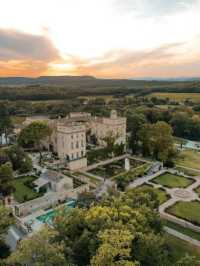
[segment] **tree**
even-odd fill
[[[0,238],[2,238],[3,234],[5,234],[7,231],[10,225],[14,224],[14,219],[12,214],[12,210],[8,208],[7,208],[0,203],[0,218],[1,216],[0,223]]]
[[[176,266],[192,266],[190,265],[195,266],[200,266],[200,260],[197,260],[197,258],[192,256],[186,255],[186,256],[180,259],[176,264]]]
[[[113,151],[115,156],[119,156],[123,154],[125,150],[125,144],[121,143],[120,144],[116,143],[113,148]]]
[[[23,148],[18,145],[12,145],[7,151],[7,153],[12,164],[14,170],[19,170],[20,173],[24,173],[28,172],[32,170],[32,161],[31,159],[23,149]]]
[[[94,193],[92,192],[83,192],[79,194],[78,197],[77,202],[77,206],[81,208],[89,208],[93,202],[94,203],[96,201],[96,197]]]
[[[114,151],[114,147],[116,142],[117,136],[114,136],[112,132],[108,133],[110,134],[106,134],[108,135],[104,137],[103,140],[106,144],[106,147],[107,153],[112,155],[113,157]]]
[[[139,114],[135,113],[129,117],[128,118],[128,126],[130,130],[131,134],[130,140],[129,142],[130,148],[131,148],[133,153],[137,152],[139,148],[139,143],[138,143],[140,138],[139,133],[142,128],[142,126],[146,123],[146,119],[144,115],[143,114]]]
[[[74,209],[66,216],[63,212],[55,218],[54,223],[55,228],[58,233],[58,238],[59,242],[64,243],[66,257],[69,258],[69,261],[79,266],[89,265],[90,261],[94,264],[98,265],[101,261],[102,265],[110,265],[110,260],[117,263],[112,265],[132,265],[135,261],[134,255],[135,251],[134,241],[129,240],[137,234],[147,234],[147,232],[154,234],[159,234],[162,230],[161,223],[159,217],[155,211],[155,204],[149,194],[142,192],[137,192],[134,190],[123,194],[119,194],[116,196],[110,196],[102,201],[87,209]],[[130,248],[130,257],[123,255],[123,252],[129,252]],[[130,246],[125,245],[130,241],[131,242]],[[100,261],[103,256],[107,258]]]
[[[133,266],[135,265],[132,261],[128,260],[132,257],[130,256],[131,250],[131,244],[134,237],[128,230],[110,229],[111,230],[108,229],[98,234],[98,237],[101,242],[100,246],[97,251],[96,255],[91,259],[91,266],[105,266],[126,265]]]
[[[159,235],[157,235],[150,233],[146,233],[148,234],[138,234],[138,235],[135,240],[135,247],[134,258],[139,261],[140,261],[141,265],[146,266],[164,265],[168,265],[169,261],[170,255],[168,251],[167,246],[165,242],[165,239]]]
[[[143,127],[140,131],[140,140],[142,144],[142,149],[144,157],[145,156],[153,156],[154,158],[163,162],[165,162],[172,158],[175,154],[173,139],[172,132],[173,132],[171,126],[165,122],[161,121],[158,122],[154,124],[145,124]]]
[[[5,137],[7,143],[8,141],[8,135],[12,128],[12,124],[9,114],[7,107],[5,104],[1,104],[0,107],[0,143],[2,143],[2,136],[4,133]]]
[[[56,234],[55,230],[48,228],[42,230],[32,235],[32,236],[21,241],[16,251],[12,253],[10,257],[7,260],[8,265],[19,265],[24,266],[22,265],[37,266],[61,266],[68,265],[63,252],[63,245],[55,242]]]
[[[151,139],[153,148],[153,156],[157,159],[163,162],[165,162],[167,161],[170,156],[171,158],[174,152],[174,146],[172,132],[173,132],[171,126],[165,122],[160,121],[155,124],[153,124],[152,129],[152,135]]]
[[[4,195],[2,196],[7,196],[11,194],[14,190],[13,186],[9,184],[11,183],[10,182],[13,177],[13,173],[12,166],[10,162],[8,162],[0,166],[0,192]]]
[[[35,148],[39,151],[40,155],[40,162],[42,157],[41,150],[42,146],[42,142],[46,140],[51,134],[51,130],[47,124],[43,122],[37,121],[35,122],[33,122],[22,130],[18,139],[18,143],[23,147],[33,147]]]
[[[142,148],[142,152],[143,156],[150,156],[152,153],[153,148],[152,147],[151,137],[152,135],[152,125],[150,124],[144,124],[142,128],[139,132],[138,135],[139,133],[139,138],[141,142]]]
[[[14,218],[12,214],[12,210],[6,207],[0,203],[0,265],[4,265],[3,261],[1,259],[8,257],[10,253],[9,247],[5,244],[4,239],[5,235],[7,232],[9,227],[15,222]]]

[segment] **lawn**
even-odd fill
[[[196,169],[200,170],[200,152],[199,152],[195,150],[188,149],[186,150],[181,151],[177,157],[175,162],[177,165],[181,165],[187,167]]]
[[[152,182],[157,183],[155,184],[160,184],[166,187],[171,188],[185,188],[187,187],[194,182],[192,179],[189,179],[185,177],[180,176],[169,173],[165,173],[153,179]]]
[[[171,101],[184,102],[185,100],[189,100],[193,102],[200,102],[200,93],[169,93],[155,92],[157,93],[153,93],[148,96],[149,98],[156,97],[161,99],[165,99],[167,98]]]
[[[173,215],[186,220],[196,225],[200,226],[200,202],[198,201],[184,202],[180,201],[171,206],[167,209],[167,212]]]
[[[19,203],[22,203],[26,201],[31,200],[43,195],[43,193],[38,193],[33,189],[33,185],[32,182],[37,178],[33,176],[25,176],[23,177],[17,178],[11,181],[11,183],[14,187],[15,188],[14,197]]]
[[[182,227],[181,225],[174,223],[170,221],[164,221],[164,222],[166,226],[175,230],[190,237],[192,237],[192,238],[197,240],[200,241],[200,233],[198,232],[196,232],[192,230],[189,228]]]
[[[139,191],[141,188],[141,190],[152,189],[154,191],[158,198],[159,202],[160,205],[167,201],[170,197],[171,196],[167,194],[165,190],[164,192],[164,190],[159,188],[154,188],[153,186],[146,184],[144,184],[138,187]]]
[[[170,235],[166,233],[166,241],[170,248],[171,248],[172,252],[172,257],[174,264],[171,265],[174,265],[175,263],[175,262],[183,257],[187,254],[191,256],[195,256],[196,258],[200,259],[200,248],[193,245],[185,241],[181,240],[180,239]]]

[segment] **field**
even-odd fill
[[[11,181],[11,183],[14,187],[15,188],[14,197],[19,203],[22,203],[26,201],[34,199],[40,196],[42,196],[42,193],[38,193],[31,187],[31,183],[36,179],[36,177],[30,176],[26,176],[18,178],[17,178]]]
[[[140,190],[152,189],[154,191],[158,198],[159,202],[160,205],[167,201],[170,197],[163,189],[155,188],[153,188],[153,186],[146,184],[141,185],[139,188],[138,186],[138,190],[142,189]]]
[[[167,212],[173,215],[186,220],[196,225],[200,226],[200,203],[199,201],[183,202],[180,201],[171,206],[167,209]]]
[[[171,174],[169,173],[165,173],[153,179],[152,182],[165,186],[169,188],[185,188],[189,186],[189,185],[193,183],[193,180],[180,176]]]
[[[200,152],[193,150],[188,149],[180,152],[180,153],[177,157],[175,162],[177,165],[181,165],[187,167],[196,169],[200,170]]]
[[[200,102],[200,93],[169,93],[155,92],[157,93],[153,93],[148,96],[150,98],[155,97],[165,99],[167,98],[172,101],[183,102],[186,100],[189,100],[196,103],[196,102]]]

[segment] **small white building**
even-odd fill
[[[54,171],[50,170],[48,170],[40,175],[42,176],[33,182],[36,186],[36,189],[39,193],[40,189],[44,188],[48,191],[58,192],[62,192],[64,190],[72,189],[73,187],[73,180],[65,175],[59,172]]]

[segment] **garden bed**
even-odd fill
[[[194,201],[188,202],[184,202],[180,201],[169,207],[166,211],[168,213],[192,223],[195,225],[200,226],[200,202],[196,200]]]
[[[144,164],[136,168],[129,170],[131,171],[125,172],[123,173],[113,177],[117,184],[119,189],[124,190],[128,184],[132,182],[137,178],[144,176],[148,171],[151,166],[151,163],[144,163]]]
[[[162,185],[169,188],[185,188],[194,183],[194,180],[181,176],[169,173],[164,173],[166,174],[162,174],[152,180],[150,180],[154,183]]]

